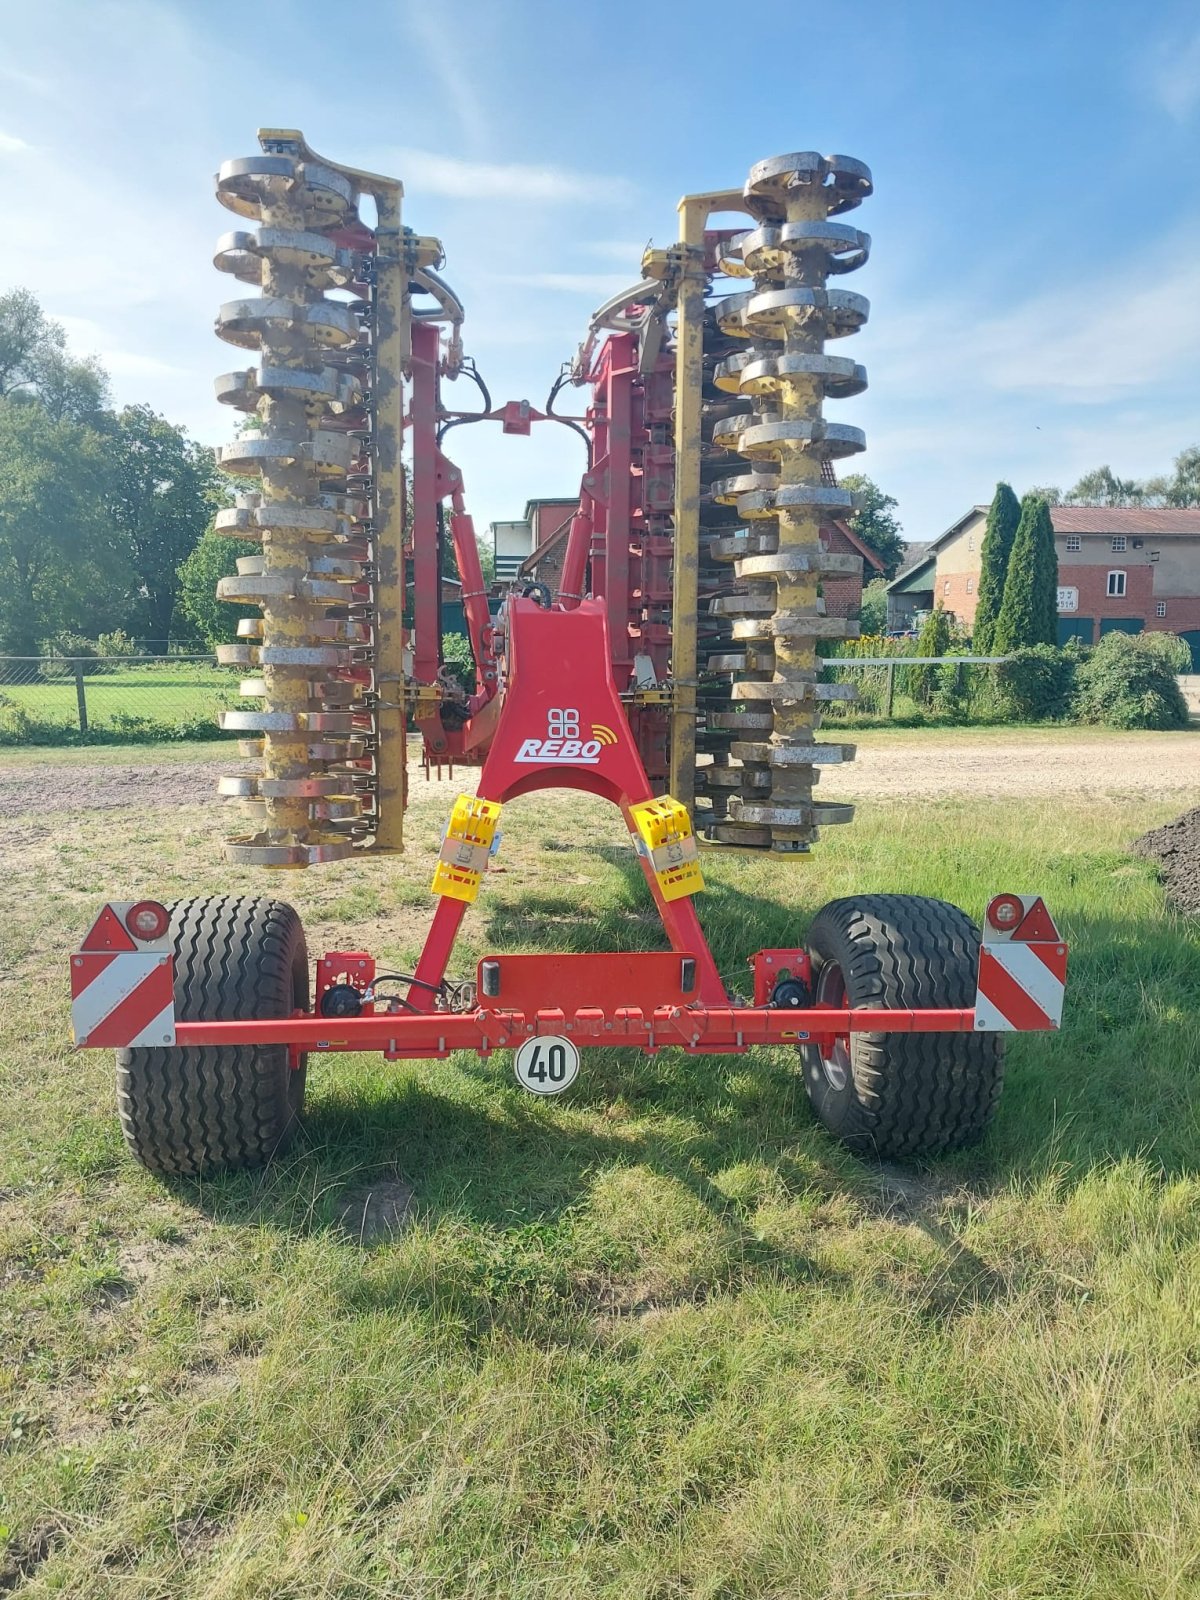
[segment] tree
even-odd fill
[[[477,542],[484,585],[485,589],[489,588],[495,581],[495,552],[492,544],[486,542],[481,536],[477,536]]]
[[[126,407],[115,420],[112,432],[114,479],[109,502],[110,516],[128,543],[137,580],[136,625],[143,637],[164,647],[169,635],[179,587],[179,569],[204,533],[223,494],[212,451],[190,440],[184,432],[144,405]]]
[[[92,430],[69,420],[54,420],[35,399],[0,399],[0,654],[36,655],[44,638],[66,630],[93,634],[125,615],[133,578],[122,542],[104,511],[110,471],[102,439]]]
[[[840,486],[853,492],[856,508],[848,520],[853,532],[883,561],[883,574],[887,579],[893,578],[904,557],[906,548],[900,523],[893,513],[899,503],[895,498],[883,492],[870,478],[860,474],[850,474],[841,478]]]
[[[180,567],[178,572],[177,617],[185,620],[191,632],[212,649],[216,644],[235,641],[240,613],[238,607],[215,597],[219,579],[236,574],[238,558],[247,554],[250,548],[245,542],[220,536],[210,525]]]
[[[1110,467],[1104,465],[1084,475],[1066,495],[1065,500],[1066,504],[1083,504],[1116,507],[1128,507],[1141,505],[1145,494],[1145,486],[1135,480],[1122,480],[1115,476]]]
[[[862,635],[871,636],[882,635],[886,630],[887,607],[887,580],[882,577],[875,577],[863,588],[860,612],[860,627]]]
[[[1200,505],[1200,446],[1194,445],[1183,450],[1175,459],[1173,476],[1167,484],[1164,497],[1167,505],[1174,507],[1188,507]]]
[[[923,622],[917,641],[915,652],[916,656],[939,657],[946,655],[950,645],[951,627],[949,615],[939,603]],[[927,665],[910,669],[910,693],[915,700],[927,704],[931,701],[937,684],[938,667]]]
[[[992,649],[996,619],[1000,611],[1013,543],[1020,518],[1020,505],[1010,485],[998,482],[989,510],[981,552],[981,568],[971,644],[975,654],[988,655]]]
[[[66,336],[61,324],[46,317],[32,292],[19,288],[0,296],[0,398],[40,402],[53,421],[95,422],[108,404],[108,376],[95,357],[76,361],[66,351]]]
[[[1037,495],[1046,500],[1047,504],[1052,507],[1061,506],[1064,502],[1064,497],[1060,487],[1052,485],[1030,486],[1026,492]]]
[[[1065,497],[1054,487],[1036,487],[1027,492],[1045,497],[1049,504],[1082,504],[1121,507],[1185,507],[1200,506],[1200,444],[1185,449],[1176,456],[1172,474],[1160,474],[1143,480],[1121,479],[1106,464],[1082,476]]]
[[[1040,496],[1026,495],[1021,504],[1021,514],[1014,541],[1001,605],[991,643],[992,652],[1005,655],[1024,646],[1057,643],[1057,563],[1050,509]]]

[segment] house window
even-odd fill
[[[1122,553],[1126,551],[1127,545],[1126,536],[1114,536],[1111,541],[1111,548],[1114,553]]]
[[[968,552],[974,552],[974,539],[973,535],[968,535]]]
[[[966,587],[966,591],[969,595],[974,593],[974,577],[968,577]]]
[[[945,579],[943,587],[943,596],[949,596],[951,584],[949,579]]]
[[[1081,548],[1081,539],[1079,535],[1068,535],[1066,538],[1066,550],[1069,552],[1079,552]]]
[[[1124,597],[1126,593],[1126,572],[1121,570],[1107,572],[1107,597],[1118,598]]]
[[[1167,614],[1167,604],[1165,600],[1156,601],[1155,611],[1156,617],[1165,618]]]

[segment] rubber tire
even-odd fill
[[[804,1049],[804,1079],[816,1115],[850,1150],[880,1158],[920,1156],[966,1145],[980,1138],[995,1114],[1003,1083],[1003,1042],[997,1034],[930,1034],[874,1033],[851,1035],[849,1071],[842,1090],[831,1085],[812,1046]],[[853,1007],[941,1008],[974,1006],[980,943],[978,929],[959,908],[937,899],[898,895],[867,895],[831,901],[816,916],[808,937],[815,991],[824,965],[832,960],[841,968],[848,1003]]]
[[[209,1047],[130,1049],[117,1051],[117,1104],[125,1140],[136,1159],[154,1173],[192,1177],[218,1170],[261,1167],[290,1142],[302,1111],[307,1061],[291,1069],[286,1046]],[[269,898],[208,897],[179,902],[171,912],[171,934],[175,956],[174,991],[176,1017],[179,1021],[284,1018],[309,1007],[309,975],[306,943],[300,917],[292,906]]]

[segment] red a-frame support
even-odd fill
[[[594,794],[619,806],[631,829],[630,806],[654,798],[612,677],[605,605],[588,599],[571,611],[544,609],[531,599],[512,598],[507,605],[507,677],[500,720],[478,781],[477,796],[498,803],[545,789],[568,789]],[[650,861],[639,857],[673,951],[696,960],[696,1000],[711,1007],[726,1005],[726,995],[691,899],[665,900]],[[467,906],[463,900],[440,898],[407,1000],[415,1011],[432,1011]],[[622,1003],[620,996],[596,995],[596,1004]],[[566,958],[547,957],[548,965]]]

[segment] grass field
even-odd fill
[[[89,673],[83,680],[88,722],[92,731],[117,730],[135,737],[142,727],[159,730],[161,736],[169,737],[172,730],[207,726],[215,731],[219,709],[240,703],[236,675],[205,662],[165,661]],[[44,734],[58,728],[78,730],[79,720],[76,685],[73,677],[43,679],[31,663],[25,681],[0,682],[0,712],[6,706],[18,708]],[[0,716],[0,737],[6,732],[6,722]],[[10,738],[20,729],[8,729]]]
[[[113,1113],[110,1058],[67,1050],[66,954],[103,896],[173,896],[265,881],[217,862],[213,816],[197,808],[8,819],[0,940],[0,1487],[0,1589],[30,1596],[252,1600],[637,1597],[645,1600],[1186,1599],[1200,1589],[1200,948],[1127,842],[1182,808],[1099,796],[1089,801],[871,803],[799,868],[712,861],[703,910],[721,969],[735,975],[756,945],[795,941],[821,901],[859,889],[939,893],[977,912],[995,888],[1042,889],[1073,945],[1065,1031],[1015,1040],[999,1120],[981,1148],[923,1166],[884,1169],[849,1158],[812,1120],[794,1062],[783,1053],[703,1060],[593,1055],[562,1102],[537,1102],[516,1088],[504,1059],[403,1064],[350,1056],[313,1062],[306,1136],[268,1173],[164,1188],[126,1159]],[[489,948],[640,948],[656,934],[616,815],[574,800],[522,800],[506,808],[502,865],[469,915],[458,970]],[[418,950],[445,802],[415,786],[409,854],[265,880],[303,910],[312,950],[367,945],[398,963]],[[414,1196],[408,1228],[367,1238],[359,1226],[367,1193]]]

